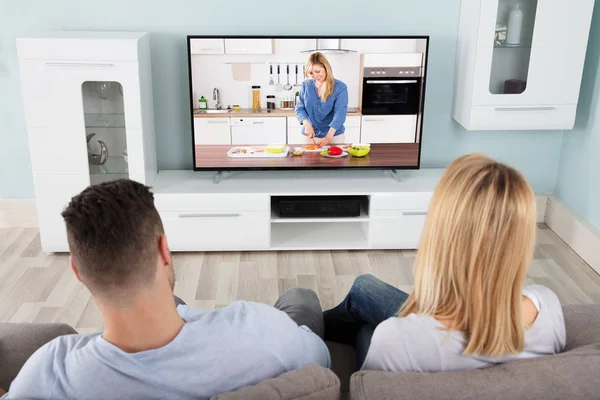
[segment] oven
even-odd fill
[[[422,84],[421,67],[365,67],[363,71],[362,106],[361,110],[363,115],[418,115],[420,110]]]

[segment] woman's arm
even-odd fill
[[[315,134],[313,127],[308,118],[308,114],[305,107],[304,98],[306,89],[306,85],[304,82],[300,88],[300,92],[298,98],[298,102],[295,107],[296,116],[300,124],[304,126],[304,134],[309,138],[313,138]]]

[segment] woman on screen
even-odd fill
[[[345,144],[344,125],[346,118],[348,103],[348,92],[347,85],[343,82],[334,78],[331,66],[326,57],[321,52],[315,52],[310,55],[305,64],[307,76],[313,78],[303,82],[300,90],[299,97],[295,110],[297,119],[303,127],[302,132],[306,137],[308,143],[313,143],[313,139],[319,146],[326,146],[330,144]]]

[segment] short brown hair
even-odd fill
[[[154,205],[154,198],[148,187],[140,183],[126,179],[114,181],[91,186],[73,198],[62,214],[66,223],[67,235],[72,258],[82,281],[93,293],[102,296],[130,297],[138,288],[146,287],[154,282],[156,274],[156,261],[158,254],[158,240],[163,231],[161,219]]]

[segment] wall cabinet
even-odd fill
[[[274,50],[274,46],[273,39],[225,39],[225,50],[226,54],[273,54]]]
[[[495,39],[496,24],[506,24],[510,13],[517,3],[513,0],[462,0],[457,52],[453,117],[468,130],[572,129],[574,124],[589,33],[594,0],[582,0],[578,1],[560,0],[553,1],[531,0],[520,2],[524,18],[520,37],[510,43],[501,38]]]
[[[89,185],[122,178],[128,178],[150,185],[157,174],[154,131],[153,99],[151,80],[149,36],[145,33],[123,32],[61,32],[18,38],[17,43],[25,114],[34,182],[42,248],[46,252],[68,252],[64,223],[60,214],[71,198]]]
[[[379,39],[375,40],[371,39],[342,39],[342,47],[348,49],[354,50],[361,54],[366,53],[413,53],[417,52],[417,39],[413,40],[383,39]]]
[[[224,39],[214,38],[208,39],[204,38],[202,39],[190,39],[190,53],[194,55],[195,54],[225,54],[225,43]]]
[[[231,143],[234,145],[245,145],[286,144],[286,117],[267,117],[265,118],[251,117],[249,118],[232,118],[231,125]]]
[[[230,126],[230,118],[194,118],[194,139],[196,145],[228,145],[232,144]]]
[[[316,48],[316,39],[302,39],[299,38],[295,39],[275,39],[275,54],[280,55],[287,55],[294,56],[302,62],[303,58],[307,56],[306,54],[300,54],[304,51],[311,50]]]
[[[376,116],[362,116],[361,141],[367,143],[416,143],[417,115],[380,115]]]

